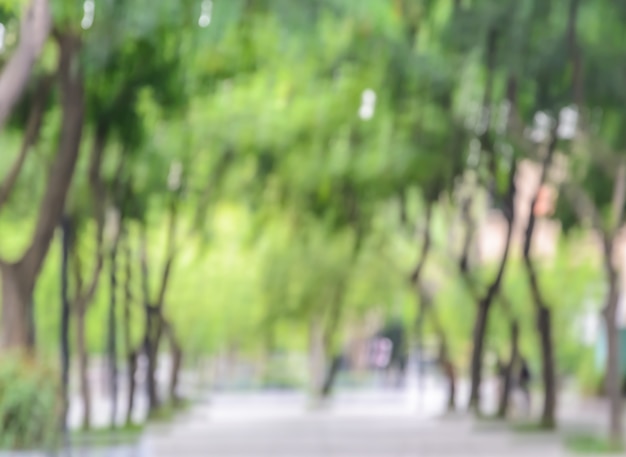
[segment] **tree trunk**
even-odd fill
[[[434,311],[431,307],[431,311],[440,342],[439,363],[448,381],[448,391],[447,408],[449,412],[454,411],[456,406],[456,375],[453,363],[449,356],[447,340],[438,319],[434,313]]]
[[[169,398],[171,405],[175,406],[180,402],[180,398],[178,394],[178,388],[180,372],[182,365],[183,357],[183,353],[171,323],[162,318],[162,324],[163,332],[167,338],[170,346],[172,361],[169,386]]]
[[[488,289],[484,298],[479,301],[473,336],[473,348],[471,362],[471,384],[469,405],[469,409],[477,413],[480,413],[480,391],[482,379],[482,367],[485,339],[488,326],[489,311],[493,302],[497,297],[500,291],[502,281],[504,277],[510,251],[515,217],[514,202],[516,191],[515,183],[517,167],[515,161],[513,161],[509,176],[508,190],[505,199],[503,210],[507,223],[507,231],[504,249],[496,276]]]
[[[311,391],[315,402],[321,400],[322,395],[322,391],[326,369],[326,350],[324,346],[323,326],[322,323],[318,317],[314,317],[310,325],[310,344],[310,363]]]
[[[117,235],[113,244],[110,255],[110,295],[108,339],[108,350],[110,374],[111,404],[112,405],[110,423],[112,428],[115,428],[117,423],[118,401],[118,377],[117,354],[117,315],[116,311],[117,303],[117,253],[119,237]]]
[[[482,362],[484,349],[484,345],[488,323],[490,305],[491,301],[483,300],[479,303],[473,333],[473,342],[471,364],[470,368],[471,384],[469,407],[471,411],[479,412],[480,406],[480,391],[482,379]]]
[[[149,274],[147,254],[147,237],[145,224],[142,228],[140,241],[141,247],[141,270],[144,307],[146,323],[145,327],[144,344],[146,355],[148,359],[148,368],[146,385],[149,402],[149,409],[151,414],[155,412],[159,406],[157,375],[159,347],[163,330],[163,308],[168,285],[170,281],[172,268],[176,255],[176,238],[178,219],[178,200],[180,196],[176,195],[170,202],[170,206],[166,245],[166,259],[161,276],[160,286],[155,301],[150,300]]]
[[[133,422],[133,414],[134,410],[136,385],[135,379],[137,368],[137,355],[139,351],[131,351],[128,355],[128,399],[126,417],[126,424],[130,426]]]
[[[339,364],[335,363],[342,354],[336,352],[335,346],[336,336],[341,322],[344,305],[344,299],[348,278],[344,276],[338,285],[331,304],[330,315],[326,321],[326,325],[323,334],[323,346],[325,354],[325,360],[330,361],[328,368],[325,372],[320,389],[321,398],[328,398],[332,393],[339,369]],[[358,252],[358,248],[355,248],[354,257]]]
[[[439,342],[438,364],[444,373],[448,381],[448,398],[447,403],[448,411],[454,411],[456,407],[456,372],[453,361],[450,356],[448,346],[448,340],[445,332],[438,315],[436,309],[433,305],[429,291],[424,288],[421,284],[417,284],[417,292],[422,309],[422,321],[420,325],[424,325],[423,321],[428,314],[431,321]]]
[[[58,150],[55,160],[51,167],[45,191],[40,207],[32,241],[20,262],[24,274],[34,288],[35,281],[38,276],[46,256],[56,228],[63,214],[66,196],[72,181],[79,153],[83,130],[84,106],[84,91],[82,77],[78,60],[81,47],[80,38],[69,35],[64,35],[59,38],[60,51],[59,74],[61,90],[62,122]]]
[[[519,357],[519,326],[516,320],[511,325],[511,352],[509,362],[506,367],[503,379],[501,379],[502,384],[500,392],[498,411],[497,416],[502,419],[506,418],[508,414],[508,410],[510,402],[510,394],[512,389],[513,375],[513,371],[516,363]]]
[[[29,80],[33,67],[47,40],[52,26],[52,19],[48,0],[32,0],[31,4],[23,18],[20,30],[20,41],[15,51],[8,62],[4,66],[0,75],[0,130],[2,130],[14,107],[20,98]]]
[[[34,328],[29,328],[34,320],[32,314],[32,297],[35,284],[48,251],[55,231],[63,213],[66,195],[72,180],[79,152],[83,123],[83,90],[81,73],[76,71],[76,60],[81,47],[79,38],[69,36],[59,37],[60,47],[59,73],[61,89],[62,123],[57,155],[50,172],[43,199],[40,207],[33,237],[29,246],[21,260],[14,264],[1,263],[3,284],[2,291],[2,348],[7,349],[16,348],[34,350]],[[0,81],[0,100],[2,96],[2,81]]]
[[[425,221],[421,251],[419,259],[410,277],[410,282],[417,292],[417,302],[419,306],[417,312],[416,326],[417,338],[417,344],[419,353],[418,372],[418,391],[423,392],[424,371],[421,363],[424,345],[423,343],[424,317],[426,309],[426,304],[422,302],[420,291],[420,284],[421,278],[431,247],[431,233],[432,203],[427,202],[426,207]],[[429,300],[431,298],[424,298]]]
[[[91,393],[89,377],[88,356],[86,337],[86,328],[85,324],[86,308],[82,303],[78,303],[76,316],[77,332],[76,336],[77,340],[78,363],[80,390],[83,406],[83,430],[89,430],[91,426]]]
[[[529,209],[528,221],[525,234],[523,250],[524,265],[529,279],[530,288],[535,310],[540,341],[542,358],[542,377],[544,385],[544,402],[541,422],[543,427],[550,429],[555,428],[556,398],[557,394],[556,389],[554,354],[551,325],[551,313],[545,302],[541,293],[538,276],[531,258],[531,249],[536,221],[535,209],[541,188],[545,184],[557,143],[558,121],[551,131],[552,137],[546,155],[543,161],[540,179]]]
[[[327,375],[322,387],[321,394],[322,398],[328,398],[331,394],[341,367],[341,362],[342,358],[341,354],[337,354],[332,357],[331,363],[329,368],[327,371]]]
[[[6,349],[27,349],[29,352],[35,349],[29,345],[30,341],[29,335],[32,333],[30,315],[33,311],[31,307],[32,286],[26,282],[29,278],[25,278],[21,271],[20,264],[8,264],[2,263],[0,266],[0,271],[2,279],[2,347]]]
[[[555,427],[556,423],[555,417],[557,392],[556,389],[556,381],[554,361],[554,353],[552,337],[551,310],[544,304],[539,287],[537,275],[529,258],[525,256],[527,259],[525,263],[530,279],[530,286],[536,310],[537,328],[539,335],[542,359],[542,379],[544,386],[544,399],[541,423],[544,428],[551,429]]]
[[[183,357],[183,353],[180,347],[176,346],[172,350],[173,363],[172,368],[170,384],[170,397],[172,404],[176,405],[180,403],[181,398],[178,392],[178,389],[180,377],[180,372],[182,367]]]
[[[151,415],[160,407],[158,391],[157,371],[158,367],[158,358],[160,337],[161,317],[158,310],[151,306],[147,313],[147,326],[145,342],[147,361],[146,385],[149,404],[149,409]]]
[[[448,358],[444,363],[444,371],[448,380],[448,395],[447,408],[449,412],[455,411],[456,405],[456,376],[454,367],[452,363]]]
[[[178,392],[179,382],[183,359],[183,353],[181,348],[175,338],[171,337],[170,340],[172,356],[172,365],[170,377],[170,391],[169,393],[171,404],[176,405],[180,403],[181,398]]]
[[[543,380],[545,389],[544,396],[544,403],[541,422],[543,427],[549,429],[554,428],[556,424],[555,419],[557,390],[556,381],[556,375],[554,362],[554,352],[552,338],[551,311],[548,307],[542,307],[539,313],[538,327],[539,331],[543,356],[542,363]]]
[[[61,379],[63,410],[62,411],[62,433],[67,432],[67,422],[69,406],[70,338],[70,302],[68,286],[69,280],[69,256],[71,241],[71,224],[68,217],[64,217],[61,224],[62,234],[61,286],[61,307],[60,338],[61,360]]]
[[[617,325],[617,310],[619,298],[619,282],[618,275],[612,265],[609,274],[609,291],[605,313],[605,320],[608,351],[606,365],[606,388],[609,401],[610,413],[610,426],[609,430],[611,442],[618,446],[622,444],[623,435],[622,428],[622,401],[620,360],[619,331]]]
[[[136,385],[135,380],[137,365],[137,352],[132,345],[131,317],[132,289],[132,250],[129,236],[125,226],[121,226],[125,261],[124,294],[123,329],[124,348],[126,352],[128,375],[128,394],[126,416],[126,425],[132,424],[132,419],[134,407],[134,401]]]

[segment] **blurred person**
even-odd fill
[[[528,364],[526,360],[523,356],[520,356],[520,363],[518,377],[518,387],[523,397],[525,405],[525,410],[527,415],[530,415],[531,411],[531,399],[530,386],[532,379],[532,375]]]

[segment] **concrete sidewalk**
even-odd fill
[[[505,455],[518,456],[567,456],[562,444],[562,438],[555,434],[515,434],[505,427],[485,427],[466,417],[439,418],[445,398],[433,383],[420,403],[406,391],[387,392],[379,391],[339,392],[333,404],[322,410],[308,410],[305,396],[300,394],[263,393],[218,395],[209,402],[197,406],[174,425],[151,429],[144,442],[146,455],[157,457],[198,456],[225,457],[229,456],[246,457],[382,457],[473,456],[500,457]]]

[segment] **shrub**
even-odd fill
[[[0,447],[6,449],[23,449],[46,448],[52,447],[59,435],[60,425],[61,399],[58,378],[55,371],[43,366],[32,359],[13,354],[0,356]]]

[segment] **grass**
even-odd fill
[[[589,454],[598,455],[596,454],[615,455],[622,454],[626,451],[626,447],[613,444],[607,438],[594,435],[573,435],[566,438],[565,443],[567,449],[573,453],[582,455]]]
[[[113,428],[110,427],[86,430],[80,430],[72,432],[70,438],[73,445],[84,445],[101,447],[124,444],[132,444],[137,442],[143,433],[145,428],[144,424],[128,424],[124,426]],[[189,409],[191,403],[187,400],[181,400],[175,404],[166,404],[150,415],[148,423],[168,423],[174,420],[178,414]]]
[[[473,416],[475,419],[481,422],[490,423],[495,423],[504,422],[507,420],[497,415],[499,414],[490,414],[480,413]]]
[[[121,427],[111,428],[111,427],[86,430],[79,430],[71,433],[70,438],[72,444],[87,444],[90,446],[107,446],[121,444],[131,444],[137,442],[144,430],[144,426],[137,424],[129,424]]]
[[[170,403],[163,405],[155,411],[150,414],[148,421],[152,423],[167,423],[171,422],[175,419],[178,414],[186,411],[190,408],[191,402],[185,399],[181,399],[174,404]]]
[[[522,422],[513,423],[512,426],[513,431],[520,433],[551,433],[556,431],[556,427],[548,427],[544,424],[540,422],[536,421],[526,421]]]

